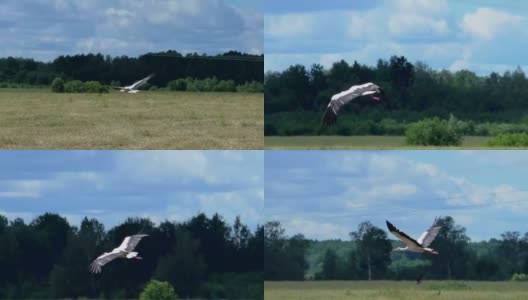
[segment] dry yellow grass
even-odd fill
[[[57,94],[44,90],[0,90],[0,149],[263,149],[263,94],[227,93],[186,93],[164,92],[143,92],[136,94],[113,93],[100,95],[96,94]]]
[[[427,281],[420,285],[407,281],[374,281],[370,282],[362,281],[321,281],[317,282],[265,282],[265,300],[343,300],[347,299],[362,300],[415,300],[428,299],[449,300],[453,299],[462,300],[521,300],[528,299],[528,282],[471,282],[453,283],[442,281]]]

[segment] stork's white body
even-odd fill
[[[146,84],[155,74],[152,74],[142,79],[129,86],[121,87],[113,87],[120,90],[120,92],[124,92],[134,94],[138,93],[139,91],[138,89],[142,86]]]
[[[96,273],[100,273],[103,266],[113,260],[117,258],[138,259],[143,259],[138,256],[138,252],[133,251],[141,239],[148,235],[142,234],[135,234],[137,235],[128,236],[125,238],[119,247],[115,248],[110,252],[106,252],[97,258],[91,263],[90,268],[91,272]]]
[[[398,247],[393,250],[393,252],[406,252],[404,251],[420,253],[438,254],[438,252],[428,246],[434,241],[440,230],[441,226],[437,226],[438,218],[435,218],[432,226],[427,230],[416,240],[412,238],[403,232],[399,230],[393,225],[390,222],[386,221],[387,226],[390,232],[401,240],[406,246],[404,247]]]
[[[357,98],[363,96],[370,96],[373,100],[378,101],[381,99],[378,95],[380,95],[381,91],[380,87],[373,83],[369,82],[364,84],[359,85],[355,85],[348,89],[332,96],[323,116],[323,123],[328,126],[333,126],[336,122],[338,115],[345,105]]]

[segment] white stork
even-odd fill
[[[427,230],[416,240],[410,237],[406,234],[398,229],[392,224],[388,221],[386,221],[387,226],[389,231],[394,235],[400,239],[406,246],[405,248],[398,247],[391,251],[396,252],[402,252],[406,251],[413,252],[433,254],[439,254],[434,249],[428,248],[438,234],[441,227],[437,225],[438,219],[436,217],[431,227]]]
[[[132,93],[134,94],[139,92],[139,88],[147,83],[151,78],[155,76],[155,74],[150,74],[150,75],[140,80],[129,86],[121,87],[112,87],[121,91],[122,92]]]
[[[335,125],[337,119],[337,115],[346,104],[357,98],[361,96],[370,96],[371,99],[375,101],[379,101],[382,99],[383,93],[382,89],[378,85],[369,82],[364,84],[351,86],[351,88],[345,91],[339,93],[332,96],[330,101],[326,109],[323,117],[323,121],[324,125],[329,126]]]
[[[138,259],[143,259],[138,256],[138,252],[133,252],[133,251],[142,238],[148,236],[144,234],[135,234],[137,235],[128,236],[124,239],[120,246],[114,249],[110,253],[106,252],[101,255],[94,260],[90,265],[90,271],[93,273],[100,273],[102,267],[111,261],[117,258]]]

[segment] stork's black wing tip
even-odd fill
[[[323,116],[323,125],[329,127],[331,127],[335,125],[337,120],[337,116],[333,111],[332,109],[328,108],[327,108]]]
[[[387,220],[386,219],[386,223],[388,230],[389,228],[389,232],[390,231],[396,230],[395,229],[394,225]]]

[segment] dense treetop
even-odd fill
[[[189,77],[197,79],[202,79],[215,77],[221,80],[233,80],[238,84],[255,81],[262,82],[264,77],[263,70],[264,65],[263,56],[253,55],[232,51],[214,56],[194,53],[185,55],[173,50],[163,52],[149,53],[136,57],[121,56],[117,57],[105,56],[101,54],[82,54],[70,56],[60,56],[51,62],[40,62],[32,59],[9,57],[0,59],[0,82],[5,82],[35,85],[49,85],[55,77],[61,77],[65,80],[98,81],[104,84],[109,84],[113,81],[118,81],[123,84],[130,84],[137,80],[142,78],[151,73],[156,73],[156,77],[151,80],[151,84],[159,86],[166,86],[169,81]]]
[[[148,219],[131,218],[107,231],[97,219],[83,219],[79,227],[71,226],[65,218],[56,214],[47,213],[36,218],[28,224],[18,218],[9,222],[5,217],[0,216],[0,266],[0,298],[16,299],[25,298],[137,298],[144,285],[152,279],[169,282],[180,297],[255,298],[262,298],[263,240],[263,228],[259,226],[253,232],[237,218],[233,225],[229,225],[221,216],[215,215],[210,218],[202,213],[182,223],[166,221],[156,225]],[[93,260],[104,252],[108,252],[120,245],[125,236],[140,233],[148,234],[136,248],[143,260],[116,259],[104,267],[101,274],[90,274],[88,267]]]
[[[279,222],[270,222],[264,225],[265,244],[265,280],[301,280],[305,279],[334,280],[366,280],[370,277],[374,280],[384,279],[413,280],[422,275],[427,279],[486,280],[509,280],[517,273],[528,273],[528,233],[522,234],[515,231],[509,231],[501,234],[500,238],[493,238],[488,241],[472,242],[466,234],[466,228],[456,224],[452,217],[444,217],[438,222],[443,226],[439,234],[430,247],[438,251],[440,255],[424,255],[416,253],[391,253],[392,247],[401,246],[401,242],[386,234],[384,229],[378,228],[367,222],[361,223],[356,231],[350,233],[351,241],[332,240],[320,241],[307,240],[303,235],[286,236]]]
[[[281,72],[269,72],[265,74],[265,115],[268,135],[290,135],[335,133],[335,131],[321,129],[321,116],[332,95],[347,89],[353,85],[368,82],[375,82],[385,90],[386,96],[383,101],[373,102],[366,99],[359,99],[349,104],[338,120],[338,126],[344,124],[353,130],[363,127],[350,134],[402,134],[402,128],[397,128],[396,124],[405,124],[426,118],[437,117],[447,120],[451,114],[464,121],[483,122],[520,122],[525,119],[528,106],[528,80],[521,68],[501,74],[494,72],[486,76],[481,76],[467,70],[453,72],[448,70],[434,70],[423,62],[411,63],[404,57],[393,56],[389,60],[379,59],[375,66],[363,65],[356,61],[350,63],[343,60],[335,63],[328,69],[315,63],[309,69],[302,65],[294,65]]]

